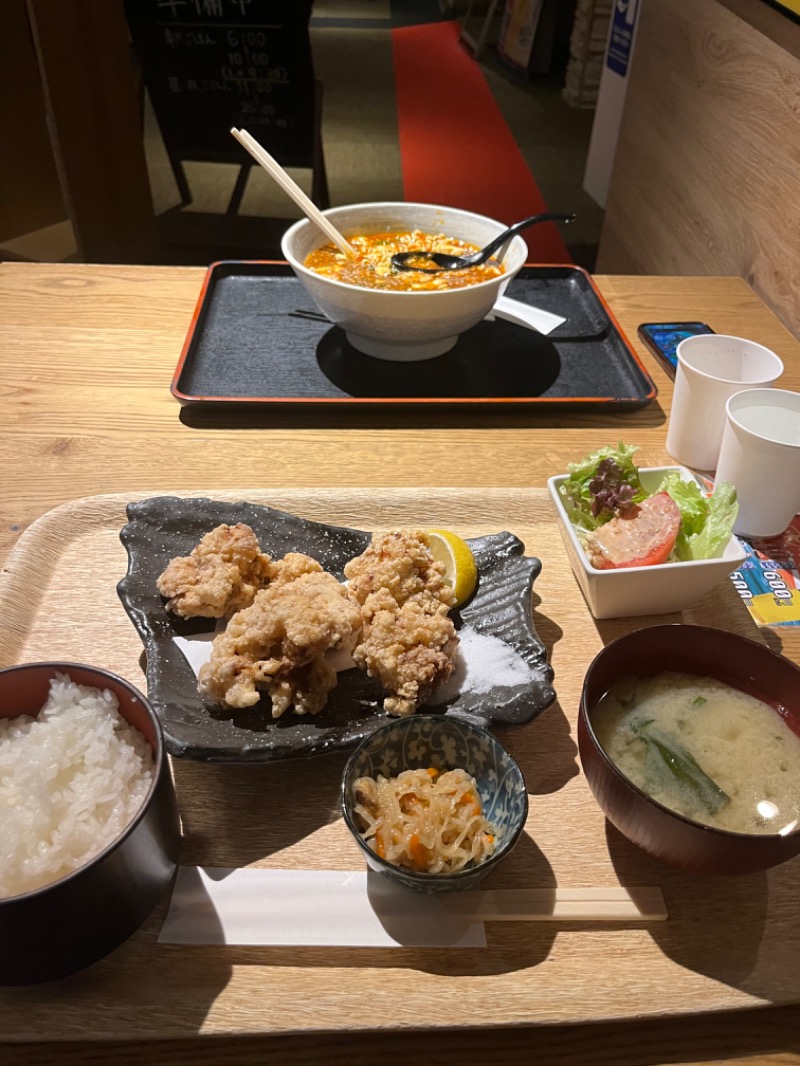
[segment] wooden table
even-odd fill
[[[531,805],[560,883],[613,874],[607,849],[643,883],[661,883],[669,903],[694,908],[698,951],[676,951],[642,931],[500,927],[484,953],[371,953],[270,952],[199,949],[187,954],[155,944],[156,918],[114,956],[66,983],[0,993],[1,1059],[17,1063],[104,1063],[407,1062],[413,1055],[430,1062],[558,1061],[562,1063],[800,1062],[800,1034],[795,953],[780,981],[769,982],[776,917],[746,926],[754,894],[764,903],[798,881],[798,861],[757,879],[729,882],[683,879],[609,834],[574,765],[563,788],[547,787],[543,766]],[[179,491],[271,489],[278,499],[303,499],[311,510],[365,498],[361,488],[385,503],[397,488],[414,489],[422,507],[456,519],[467,534],[487,520],[484,499],[504,507],[545,547],[535,620],[554,662],[559,703],[525,733],[507,731],[506,742],[532,758],[522,737],[533,736],[548,762],[575,750],[575,704],[587,658],[624,623],[594,624],[580,598],[553,530],[540,525],[545,478],[595,446],[620,439],[638,445],[641,466],[670,462],[663,446],[672,384],[644,348],[638,348],[659,388],[659,400],[634,413],[530,413],[276,414],[268,425],[204,424],[182,413],[168,389],[202,280],[199,268],[0,265],[0,564],[34,520],[67,501],[100,494],[137,496]],[[787,366],[782,385],[800,389],[800,346],[741,280],[728,278],[649,278],[608,276],[595,279],[631,340],[640,321],[701,319],[719,331],[753,338],[777,351]],[[558,819],[562,803],[565,819],[579,813],[585,822],[559,855],[546,818]],[[800,662],[800,632],[770,630],[769,642]],[[183,763],[177,776],[180,801],[190,800],[203,767]],[[143,1010],[149,981],[167,981],[175,1000]],[[210,861],[200,839],[189,837],[185,862]],[[296,865],[314,853],[299,839],[286,853]],[[361,868],[355,846],[334,859],[341,868]],[[162,957],[159,975],[148,974],[143,946]],[[336,825],[320,827],[321,840],[346,841]],[[131,1017],[117,1016],[130,976]],[[206,999],[193,1002],[196,971],[202,971]],[[633,958],[626,981],[616,956]],[[433,1022],[417,995],[439,1010]],[[340,765],[322,771],[334,782]]]

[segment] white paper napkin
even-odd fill
[[[451,914],[440,897],[415,893],[395,887],[384,877],[362,871],[286,870],[180,867],[168,912],[158,940],[165,943],[290,946],[323,946],[374,947],[429,946],[456,948],[485,947],[486,940],[482,921]]]
[[[411,947],[481,948],[486,946],[484,921],[644,922],[665,920],[668,915],[659,888],[567,888],[473,891],[433,895],[418,893],[395,886],[381,875],[363,871],[239,869],[180,867],[169,910],[158,940],[164,943],[282,946]]]

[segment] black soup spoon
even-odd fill
[[[552,213],[548,212],[535,215],[518,222],[504,231],[481,250],[466,256],[455,256],[440,252],[414,251],[401,252],[393,255],[391,261],[394,267],[403,270],[415,270],[428,273],[436,273],[448,270],[458,270],[480,265],[485,262],[512,237],[535,224],[550,221],[569,223],[575,220],[575,214]],[[435,267],[414,265],[419,260],[437,263]]]

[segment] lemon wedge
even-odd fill
[[[461,538],[450,531],[442,529],[428,530],[431,551],[435,560],[443,564],[445,581],[453,588],[456,598],[456,606],[460,606],[472,596],[477,585],[478,573],[474,557],[469,545]]]

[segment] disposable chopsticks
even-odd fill
[[[232,128],[230,132],[269,174],[275,181],[301,208],[308,217],[345,253],[352,256],[356,254],[353,248],[281,166],[259,142],[246,131]]]
[[[478,921],[569,921],[592,922],[637,921],[662,921],[667,919],[667,912],[661,891],[657,887],[557,888],[551,889],[507,890],[489,890],[448,895],[447,900],[448,909],[462,917],[468,917]]]

